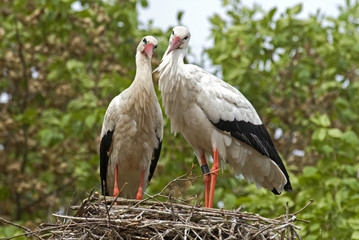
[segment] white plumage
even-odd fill
[[[264,187],[278,194],[284,190],[291,191],[289,177],[268,133],[250,102],[236,89],[227,83],[197,66],[183,63],[190,38],[190,34],[187,28],[179,26],[174,28],[169,41],[169,46],[158,68],[159,76],[159,86],[166,115],[171,119],[171,128],[174,133],[180,132],[192,147],[201,165],[206,165],[205,154],[218,152],[218,159],[223,163],[227,162],[235,170],[236,174],[241,174],[250,182],[254,182],[258,188]],[[215,161],[212,170],[212,180],[205,179],[205,185],[212,181],[211,194],[213,194],[218,168]],[[212,207],[207,195],[208,186],[206,186],[206,206]]]
[[[101,133],[100,156],[100,170],[102,190],[104,195],[117,195],[119,189],[127,183],[120,194],[120,196],[128,198],[142,198],[144,192],[153,174],[160,154],[163,134],[163,122],[161,109],[157,99],[152,79],[151,59],[153,51],[157,46],[157,40],[151,36],[146,36],[139,44],[137,48],[136,59],[136,73],[135,78],[130,87],[125,90],[111,101],[105,115]],[[117,187],[115,183],[116,176],[115,172],[118,167],[117,182]],[[141,191],[140,189],[141,179],[143,179]]]

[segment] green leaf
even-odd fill
[[[291,16],[291,15],[295,15],[301,12],[302,8],[302,4],[299,4],[297,5],[292,8],[287,9],[287,14]]]
[[[322,73],[324,77],[331,77],[337,73],[337,70],[335,66],[331,67],[324,69],[323,73]]]
[[[64,115],[63,115],[60,121],[60,126],[61,128],[65,128],[70,122],[71,118],[71,114],[66,114]]]
[[[327,114],[321,114],[323,115],[318,115],[314,117],[311,117],[310,120],[317,125],[324,127],[326,127],[330,126],[330,120]]]
[[[274,14],[276,13],[277,9],[276,7],[275,7],[271,9],[268,14],[268,17],[271,21],[272,19]]]
[[[320,116],[320,122],[321,126],[326,127],[330,126],[331,123],[327,114],[324,114]]]
[[[344,132],[343,136],[342,136],[345,142],[350,144],[353,145],[358,145],[359,143],[359,139],[356,133],[351,130],[346,130],[348,131]]]
[[[348,222],[349,226],[355,230],[358,230],[359,233],[359,219],[349,219]]]
[[[53,68],[47,76],[47,79],[51,81],[52,80],[58,80],[60,78],[62,71],[58,68],[54,68],[54,70]]]
[[[303,172],[303,176],[308,177],[316,176],[318,171],[318,169],[314,167],[308,166],[304,168]]]
[[[351,238],[353,240],[359,240],[359,231],[356,231],[352,233]]]
[[[311,225],[310,223],[309,229],[312,231],[318,231],[320,228],[320,223],[312,223]]]
[[[315,141],[323,141],[325,138],[327,134],[327,129],[323,128],[318,128],[320,129],[315,130],[312,136],[312,140]]]
[[[340,181],[341,179],[337,177],[332,177],[334,178],[331,178],[326,181],[325,182],[325,186],[328,186],[326,187],[331,186],[336,187],[340,184],[342,183]]]
[[[79,69],[85,68],[84,67],[84,63],[75,59],[71,59],[67,61],[66,63],[66,67],[68,70]]]
[[[334,150],[332,146],[333,145],[323,144],[325,145],[321,145],[319,149],[320,151],[321,149],[322,153],[326,154],[329,155],[327,154],[332,154]]]
[[[141,0],[140,2],[142,7],[146,8],[147,6],[148,8],[148,1],[146,0]]]
[[[342,138],[343,134],[343,133],[340,129],[336,128],[333,128],[328,130],[328,134],[330,137],[337,138]]]
[[[218,14],[216,14],[211,18],[210,19],[210,20],[213,25],[217,25],[221,27],[222,25],[223,27],[223,21]]]
[[[86,76],[82,76],[80,81],[83,85],[84,88],[90,89],[94,87],[95,86],[95,82],[91,79]]]
[[[177,20],[180,24],[181,23],[184,12],[183,11],[179,11],[177,14]]]
[[[61,141],[64,137],[64,135],[60,132],[55,129],[50,129],[46,128],[41,130],[40,131],[38,135],[40,139],[40,142],[43,147],[50,147],[56,144]]]
[[[32,124],[35,120],[38,114],[37,110],[33,108],[27,108],[23,115],[22,114],[21,120],[23,123],[28,124]]]
[[[95,114],[89,114],[85,119],[85,123],[88,128],[92,128],[97,119],[97,115]]]

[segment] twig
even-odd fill
[[[288,224],[289,218],[289,206],[287,201],[286,203],[286,223]],[[288,226],[287,231],[287,239],[291,239],[289,237],[290,232],[289,234],[290,230],[289,226]]]
[[[172,195],[174,191],[170,191],[169,197],[170,203],[171,212],[173,219],[174,222],[175,220],[176,222],[177,218],[175,214],[174,207],[173,209]]]
[[[314,200],[310,200],[307,204],[298,211],[292,214],[293,215],[297,215],[305,209],[314,202]]]
[[[18,224],[17,224],[5,219],[5,218],[0,217],[0,221],[1,221],[7,224],[14,226],[18,228],[20,228],[28,232],[32,231],[31,230],[25,227]]]
[[[111,204],[108,210],[109,211],[110,211],[112,207],[116,202],[120,194],[124,188],[128,183],[126,183],[128,182],[124,183],[120,190],[118,195],[116,196],[114,200]]]
[[[294,213],[288,215],[293,216],[297,215],[305,209],[314,202],[314,200],[310,200],[307,204],[298,211]],[[280,216],[275,218],[275,220],[282,219],[284,217],[286,217],[286,215],[280,215]],[[296,221],[301,221],[307,223],[309,223],[309,221],[305,220],[298,220]]]
[[[78,210],[75,215],[76,216],[77,216],[81,215],[84,211],[87,204],[85,203],[89,202],[92,196],[95,189],[96,188],[93,188],[90,193],[87,199],[83,201],[83,202]]]
[[[186,173],[185,174],[178,177],[169,182],[169,183],[161,190],[162,191],[154,196],[158,195],[162,195],[165,190],[173,183],[184,178],[185,177],[191,174],[195,166],[196,165],[192,165],[192,168]],[[187,178],[186,180],[188,180]]]
[[[106,214],[108,218],[108,226],[109,228],[109,224],[111,220],[109,213],[109,209],[108,208],[105,193],[103,196],[105,202],[104,206],[105,204]]]

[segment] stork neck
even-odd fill
[[[182,64],[184,64],[184,58],[186,53],[186,49],[176,49],[176,50],[171,52],[171,53],[166,57],[171,58],[172,62],[177,65]]]
[[[184,65],[184,63],[185,51],[177,51],[179,52],[175,54],[174,59],[175,64],[180,65]]]
[[[142,96],[134,103],[139,112],[144,112],[139,110],[148,108],[148,101],[152,101],[156,100],[157,102],[157,97],[152,79],[152,75],[151,62],[149,58],[144,54],[138,52],[136,56],[136,73],[135,78],[133,82],[130,87],[136,94],[135,95]]]
[[[152,74],[151,61],[143,54],[139,52],[138,52],[136,56],[136,73],[133,85],[137,85],[142,86],[147,89],[149,89],[152,87],[150,86],[151,84],[153,89],[152,77]]]
[[[136,77],[137,75],[142,76],[148,76],[148,75],[152,76],[151,61],[150,59],[143,54],[139,52],[137,52],[136,57]]]
[[[151,60],[147,58],[145,54],[138,52],[136,56],[136,73],[135,78],[133,82],[130,87],[133,92],[133,96],[138,96],[133,98],[133,102],[132,103],[139,117],[138,122],[142,129],[146,131],[150,131],[145,123],[154,115],[155,108],[154,107],[157,100],[155,89],[153,84],[152,77]]]

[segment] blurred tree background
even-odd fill
[[[0,101],[0,215],[5,218],[32,227],[50,219],[53,212],[66,212],[69,205],[79,203],[93,188],[100,192],[98,145],[103,116],[111,99],[130,85],[135,73],[135,51],[138,41],[145,35],[154,35],[160,42],[153,60],[153,67],[157,66],[168,44],[170,29],[166,32],[156,29],[145,31],[138,30],[139,25],[136,7],[147,7],[147,1],[80,1],[84,9],[76,11],[71,7],[75,0],[53,1],[29,0],[2,0],[0,7],[0,99],[7,99]],[[220,173],[214,200],[228,209],[243,206],[245,210],[269,217],[275,217],[285,212],[285,202],[289,202],[290,211],[297,211],[313,198],[314,203],[299,216],[311,221],[310,225],[301,223],[303,239],[359,239],[359,135],[359,3],[347,1],[340,9],[338,18],[328,17],[319,12],[305,19],[296,18],[302,9],[300,4],[279,14],[275,8],[267,12],[259,7],[246,8],[237,0],[223,0],[227,10],[226,20],[215,14],[210,20],[215,46],[206,51],[214,64],[220,66],[224,79],[241,90],[252,103],[270,132],[289,170],[294,192],[275,196],[267,190],[258,191],[254,185],[233,176],[229,168]],[[159,164],[147,192],[151,194],[159,192],[169,181],[191,169],[191,163],[198,164],[191,149],[181,136],[174,137],[170,132],[169,120],[164,115],[164,142]],[[204,189],[201,176],[193,184],[179,183],[172,186],[178,196],[189,199],[198,193],[199,200],[203,200]],[[22,232],[9,226],[0,226],[0,236],[11,236]],[[201,175],[198,165],[193,174]]]

